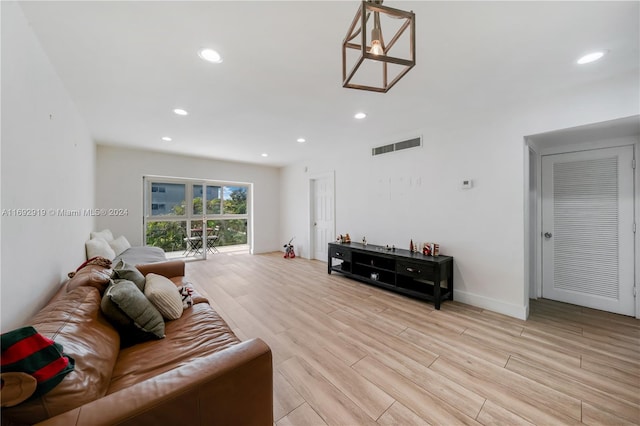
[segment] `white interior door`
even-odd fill
[[[333,176],[325,176],[311,179],[311,247],[311,258],[320,260],[327,261],[328,249],[328,243],[333,241],[335,232],[334,215],[335,210],[334,201],[334,181]]]
[[[565,302],[627,315],[635,315],[634,284],[634,225],[633,146],[627,146],[553,155],[542,156],[542,225],[543,297]]]

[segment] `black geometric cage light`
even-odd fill
[[[364,0],[361,4],[343,42],[342,49],[343,81],[343,87],[386,93],[392,87],[415,65],[415,15],[413,11],[408,12],[388,7],[382,5],[382,0]],[[385,32],[393,33],[388,43],[384,43],[381,15],[385,20]],[[348,73],[348,63],[354,63]]]

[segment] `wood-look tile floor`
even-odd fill
[[[272,348],[274,363],[274,420],[276,425],[456,425],[461,424],[532,425],[590,424],[617,425],[640,424],[640,320],[547,300],[531,301],[530,319],[523,321],[453,301],[445,301],[438,312],[431,303],[415,300],[354,281],[334,273],[328,276],[326,263],[304,259],[284,259],[280,253],[253,255],[225,252],[211,256],[207,261],[187,263],[187,276],[204,288],[213,305],[241,339],[260,337]]]

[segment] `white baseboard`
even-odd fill
[[[496,299],[486,297],[475,294],[454,289],[454,300],[463,303],[489,310],[502,314],[517,318],[517,319],[526,320],[528,316],[528,306],[522,306],[509,303]]]

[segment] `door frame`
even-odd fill
[[[321,179],[328,179],[330,187],[332,188],[333,198],[333,235],[336,236],[336,198],[335,175],[335,171],[333,170],[326,172],[314,173],[309,175],[307,184],[308,188],[307,192],[308,196],[307,204],[308,208],[308,247],[309,259],[315,259],[315,253],[314,249],[315,245],[314,220],[314,200],[315,196],[314,187],[314,181]]]
[[[525,183],[524,211],[525,239],[525,298],[542,298],[542,246],[541,242],[542,218],[542,200],[541,196],[542,180],[542,156],[607,148],[627,146],[634,146],[634,159],[640,152],[640,139],[636,135],[627,137],[610,139],[567,145],[539,148],[533,137],[525,137],[524,163],[525,167],[524,179]],[[635,318],[640,319],[640,288],[638,281],[640,242],[638,237],[639,229],[634,236],[634,283],[636,291],[635,304]],[[634,209],[634,223],[640,225],[640,175],[635,168],[633,177]],[[531,217],[531,203],[535,203],[534,209],[536,217]],[[526,302],[527,314],[529,310],[528,299]],[[534,166],[536,170],[530,170],[530,165]],[[534,275],[536,279],[531,279],[530,275]]]

